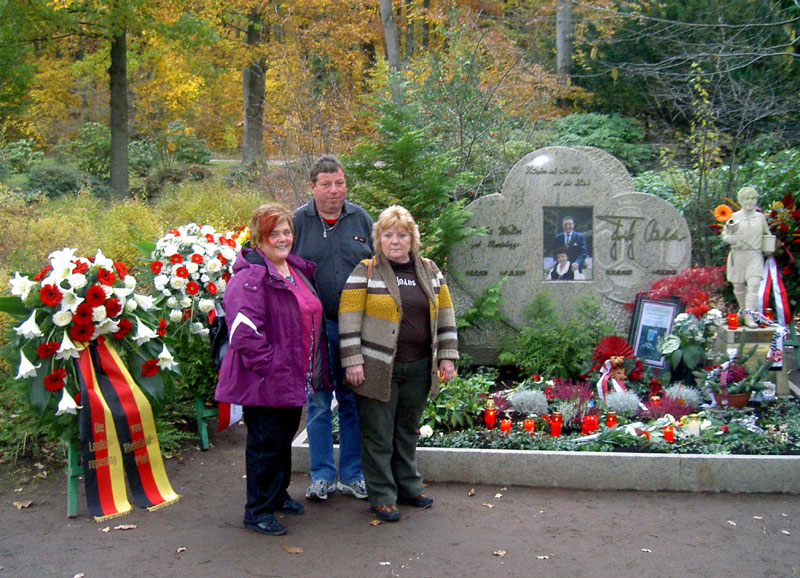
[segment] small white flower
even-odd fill
[[[114,290],[112,286],[100,284],[100,286],[103,290],[104,291],[106,300],[112,298],[114,295]]]
[[[137,332],[134,338],[138,347],[145,343],[153,339],[157,338],[156,332],[154,331],[141,321],[141,319],[137,317]]]
[[[427,438],[432,436],[433,432],[433,431],[432,427],[428,425],[425,425],[420,428],[420,438]]]
[[[215,273],[219,272],[222,268],[222,264],[217,258],[213,258],[206,263],[206,268],[209,273]]]
[[[68,310],[63,310],[62,310],[53,315],[53,322],[56,326],[60,327],[64,327],[70,324],[72,320],[72,312]]]
[[[210,281],[210,277],[206,274],[202,274],[200,278],[200,281],[204,284],[208,283]]]
[[[674,322],[675,324],[679,324],[683,323],[689,318],[689,314],[685,313],[681,313],[675,317]]]
[[[236,253],[234,249],[226,245],[221,247],[220,252],[226,260],[230,261],[236,257]]]
[[[110,334],[119,331],[119,322],[109,318],[105,318],[102,322],[98,324],[95,328],[94,336],[101,335]]]
[[[77,415],[77,410],[82,408],[82,406],[78,406],[73,397],[67,392],[66,388],[62,388],[62,397],[58,405],[56,416],[62,415],[66,413]]]
[[[35,319],[36,315],[36,311],[33,311],[28,319],[20,325],[14,329],[17,334],[29,339],[43,336],[42,332],[37,324]]]
[[[158,364],[161,369],[171,370],[178,365],[174,358],[167,348],[165,343],[162,346],[162,350],[159,354],[158,359]]]
[[[100,306],[92,308],[92,318],[94,322],[100,322],[106,319],[107,315],[106,311],[105,306]]]
[[[140,308],[144,311],[148,311],[154,309],[154,301],[152,296],[139,294],[134,294],[134,298],[138,304]]]
[[[73,273],[67,276],[67,281],[73,289],[79,289],[85,287],[87,284],[87,280],[85,275],[81,273]]]
[[[177,309],[171,309],[169,313],[169,318],[170,322],[175,323],[179,322],[183,319],[183,315],[181,310]]]
[[[731,361],[735,360],[738,355],[738,349],[736,348],[726,348],[726,353],[728,357]]]
[[[85,299],[77,296],[72,289],[68,290],[62,290],[61,311],[68,311],[74,314],[79,304],[80,305]]]
[[[153,280],[154,286],[156,290],[161,291],[167,286],[169,279],[166,275],[161,274],[156,276]]]
[[[95,257],[94,264],[105,269],[109,271],[114,271],[114,262],[110,259],[105,256],[99,248]]]
[[[172,243],[167,243],[162,249],[163,256],[167,259],[178,252],[178,246]]]
[[[123,281],[126,288],[130,289],[134,289],[137,283],[135,278],[134,277],[130,275],[126,275]]]
[[[30,280],[27,276],[20,276],[19,272],[15,272],[15,277],[9,280],[9,284],[11,288],[11,294],[18,297],[22,300],[25,300],[30,292],[30,290],[38,285],[38,283]]]
[[[79,358],[79,351],[69,337],[67,331],[64,331],[61,344],[55,356],[56,359],[62,359]]]
[[[175,297],[171,297],[167,300],[166,305],[171,308],[177,308],[178,306],[178,301]]]
[[[125,299],[133,293],[133,288],[123,287],[113,287],[113,293],[115,297],[121,300]]]
[[[208,329],[204,327],[202,323],[197,322],[193,322],[190,326],[190,333],[192,334],[204,336],[208,334]]]
[[[185,309],[191,307],[192,301],[189,297],[183,297],[179,302],[180,306]]]
[[[198,270],[198,264],[191,261],[188,261],[185,266],[187,270],[190,274],[196,274]]]
[[[24,351],[20,350],[20,361],[18,373],[15,379],[22,379],[35,376],[37,372],[36,370],[41,366],[41,362],[35,366],[28,360],[24,353]]]
[[[166,297],[168,297],[172,296],[172,292],[168,289],[164,289],[161,293]]]
[[[209,225],[203,225],[200,229],[200,234],[204,236],[209,234],[214,235],[216,232],[215,228]]]
[[[201,299],[198,303],[198,309],[203,313],[207,313],[214,309],[214,301],[210,299]]]
[[[184,287],[186,283],[186,279],[176,276],[171,278],[169,284],[172,289],[180,290]]]
[[[131,313],[135,311],[138,307],[138,304],[135,299],[131,299],[127,301],[126,301],[124,305],[124,308],[127,313]]]

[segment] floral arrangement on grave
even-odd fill
[[[171,350],[160,338],[153,300],[150,296],[136,293],[137,282],[124,263],[109,259],[99,249],[94,257],[76,256],[76,249],[65,248],[49,254],[49,263],[33,278],[16,272],[9,282],[12,297],[0,298],[0,310],[10,314],[21,322],[13,328],[16,336],[10,345],[20,354],[16,379],[29,381],[29,400],[43,413],[48,407],[55,406],[55,415],[77,414],[80,401],[77,365],[93,344],[103,344],[105,350],[112,349],[121,353],[123,363],[135,381],[156,399],[163,390],[162,371],[177,372],[177,363]],[[64,434],[65,423],[61,422],[55,433]]]
[[[626,382],[630,380],[638,381],[642,379],[644,370],[642,362],[635,357],[633,348],[625,339],[615,335],[603,337],[597,344],[592,352],[592,371],[599,370],[599,377],[597,381],[597,393],[599,398],[604,400],[610,391],[624,392],[628,390]]]
[[[233,274],[233,265],[237,254],[241,249],[241,242],[249,238],[249,231],[243,235],[242,230],[225,234],[218,233],[212,226],[190,223],[171,230],[152,245],[142,244],[136,245],[148,254],[151,260],[150,269],[154,276],[152,280],[156,294],[155,303],[169,324],[177,325],[180,331],[187,327],[191,334],[207,335],[210,321],[209,315],[223,298],[227,282]]]
[[[725,266],[709,267],[699,267],[695,266],[684,270],[675,275],[662,278],[653,282],[649,290],[637,293],[637,297],[641,296],[653,300],[665,299],[671,296],[677,296],[687,312],[692,314],[699,318],[711,309],[711,303],[721,303],[723,299],[721,292],[728,284],[725,278]],[[635,306],[635,300],[625,304],[626,309],[632,312]]]
[[[750,371],[744,366],[756,351],[757,347],[753,346],[747,353],[743,355],[744,343],[738,348],[730,348],[726,350],[728,358],[723,364],[709,366],[703,371],[694,372],[700,381],[701,386],[706,392],[725,395],[756,392],[765,389],[764,377],[772,362],[760,363],[755,371]]]
[[[723,314],[717,309],[712,309],[699,317],[687,312],[678,314],[674,319],[671,332],[658,347],[660,353],[668,357],[673,369],[673,375],[676,368],[684,367],[689,371],[688,376],[691,377],[691,372],[704,363],[707,357],[707,349],[716,337],[718,328],[723,323]]]

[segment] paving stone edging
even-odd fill
[[[800,494],[800,456],[685,455],[596,452],[578,452],[429,448],[419,448],[417,453],[419,468],[425,479],[432,482],[459,482],[480,484],[615,490],[758,493],[783,493]],[[293,442],[292,453],[293,471],[308,473],[309,455],[306,434],[304,430]],[[335,450],[338,460],[338,445]]]

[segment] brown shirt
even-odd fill
[[[399,332],[395,360],[403,362],[416,361],[430,356],[431,347],[430,304],[422,288],[417,279],[413,260],[408,263],[401,264],[390,261],[394,273],[396,277],[401,299],[402,317]]]

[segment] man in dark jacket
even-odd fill
[[[588,247],[584,235],[574,230],[575,226],[573,217],[569,216],[565,216],[562,221],[563,232],[556,234],[555,245],[558,247],[567,247],[567,253],[573,271],[582,271],[585,259],[588,257]]]
[[[332,374],[338,406],[340,452],[337,484],[337,469],[334,459],[332,433],[332,392],[320,392],[308,397],[306,421],[310,452],[310,474],[312,482],[306,493],[306,499],[322,501],[335,489],[365,500],[367,496],[361,468],[361,443],[355,394],[344,382],[339,353],[338,311],[340,296],[349,275],[361,260],[372,256],[372,220],[364,209],[346,200],[346,177],[343,167],[337,158],[331,155],[323,155],[312,166],[310,172],[312,200],[294,211],[293,220],[295,237],[292,252],[316,264],[315,280],[324,309]]]

